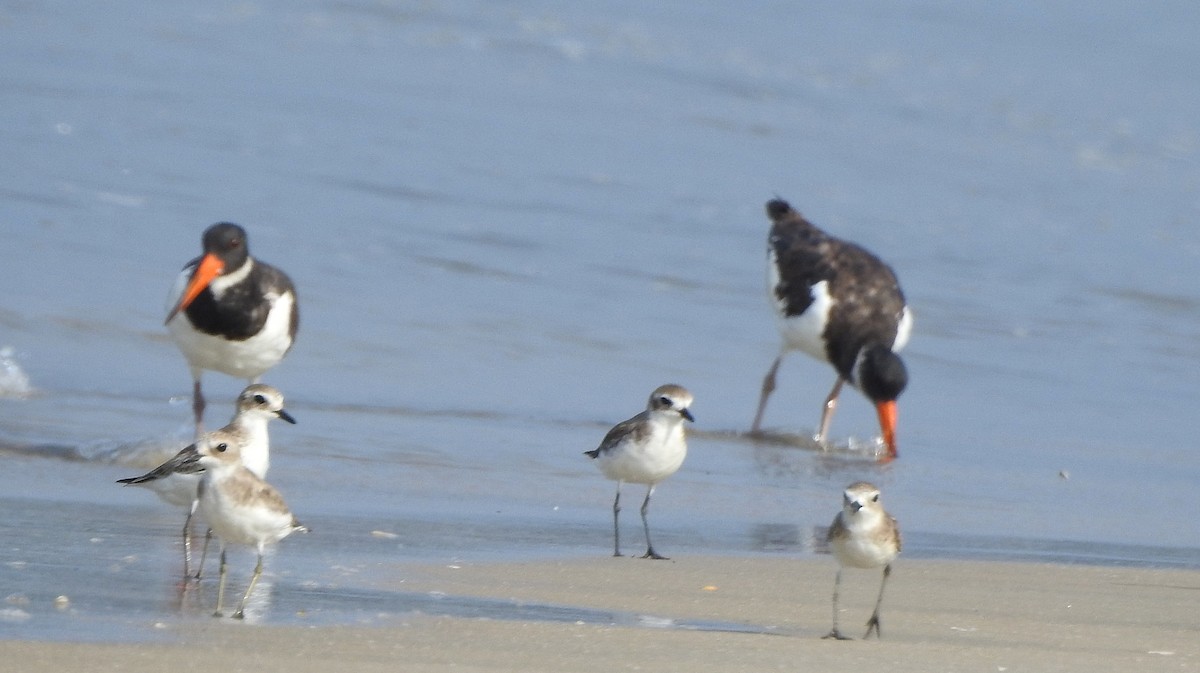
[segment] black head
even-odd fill
[[[223,273],[229,273],[241,267],[249,255],[246,231],[239,225],[227,222],[222,222],[213,225],[206,229],[202,238],[204,252],[220,259],[224,264]]]
[[[769,218],[773,221],[778,221],[798,215],[789,203],[784,200],[779,198],[775,198],[766,204],[766,212]]]
[[[857,374],[857,382],[859,387],[868,398],[875,402],[892,401],[896,400],[906,387],[908,380],[906,368],[902,360],[887,347],[876,345],[865,350],[860,357]]]

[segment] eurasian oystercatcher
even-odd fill
[[[876,406],[886,452],[884,461],[897,457],[895,433],[898,397],[907,385],[907,370],[896,353],[908,342],[913,320],[893,270],[877,257],[858,245],[835,238],[810,223],[784,200],[776,199],[767,202],[766,213],[773,223],[768,240],[768,289],[783,340],[781,351],[764,378],[760,400],[751,431],[757,433],[783,357],[791,350],[800,350],[833,366],[838,377],[825,403],[816,440],[824,443],[841,388],[847,381],[861,390]]]
[[[833,630],[823,638],[846,639],[838,630],[838,597],[843,568],[850,567],[864,569],[883,567],[881,584],[873,613],[867,623],[866,640],[873,632],[881,639],[880,612],[885,586],[891,572],[891,564],[901,551],[902,543],[897,521],[885,511],[880,501],[880,490],[868,482],[857,482],[847,487],[843,494],[843,509],[836,516],[827,534],[827,540],[839,565],[833,593]]]
[[[650,395],[646,410],[633,417],[614,426],[606,435],[598,448],[583,453],[593,459],[606,478],[617,481],[616,494],[613,505],[614,533],[614,556],[620,556],[618,519],[621,484],[627,482],[647,485],[648,489],[640,510],[647,543],[647,551],[642,558],[667,559],[655,551],[651,542],[647,518],[648,506],[656,485],[677,471],[685,459],[687,450],[683,420],[695,421],[689,409],[693,399],[692,394],[681,386],[668,384],[659,387]]]
[[[236,402],[236,411],[230,422],[218,431],[239,444],[242,464],[259,477],[265,477],[270,460],[268,423],[276,417],[294,425],[296,421],[284,408],[283,394],[274,387],[264,384],[252,384],[242,391]],[[151,489],[165,502],[189,509],[183,528],[184,577],[198,579],[203,568],[204,554],[194,576],[191,573],[191,522],[197,506],[197,489],[202,469],[198,462],[197,444],[193,443],[153,470],[137,477],[121,479],[116,483],[144,486]],[[208,540],[206,535],[205,552]]]
[[[280,362],[293,345],[298,325],[297,299],[293,283],[284,272],[249,255],[246,231],[236,224],[224,222],[210,226],[202,236],[204,254],[188,263],[178,278],[169,299],[169,311],[165,322],[176,344],[187,359],[193,378],[193,407],[197,436],[202,432],[205,403],[201,385],[202,370],[218,371],[253,382]]]

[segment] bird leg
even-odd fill
[[[836,574],[832,600],[833,612],[832,610],[833,624],[831,631],[826,635],[822,639],[851,640],[849,638],[840,634],[838,627],[838,598],[840,585],[843,569],[839,568]]]
[[[213,616],[218,618],[223,616],[222,610],[227,572],[226,555],[224,547],[222,546],[220,557],[219,582],[216,609]]]
[[[195,506],[193,502],[193,506],[186,517],[182,532],[184,556],[184,577],[185,583],[190,577],[191,545],[190,525],[193,517]]]
[[[237,619],[244,619],[244,608],[247,600],[259,579],[262,573],[263,561],[263,554],[259,550],[256,566],[248,587],[237,610],[232,616]]]
[[[774,391],[776,384],[776,374],[783,358],[782,352],[775,360],[764,378],[762,386],[760,399],[757,411],[751,429],[752,434],[760,432],[761,423],[769,396]]]
[[[889,564],[884,566],[880,589],[874,610],[870,618],[867,623],[867,631],[863,638],[868,639],[873,629],[878,640],[881,638],[879,614],[886,584],[891,572],[891,566]]]
[[[206,406],[206,402],[202,392],[200,378],[198,377],[194,379],[193,396],[193,408],[195,423],[195,434],[198,438],[203,432],[203,417]]]
[[[200,580],[208,549],[213,533],[212,529],[208,527],[205,537],[201,557],[194,576],[194,580]]]
[[[619,503],[620,499],[620,490],[621,482],[618,480],[616,494],[613,505],[614,535],[614,557],[620,557],[621,555],[619,548],[619,532],[618,517],[620,509]]]
[[[818,433],[814,438],[816,442],[823,444],[827,441],[829,427],[835,410],[840,392],[845,380],[839,376],[836,381],[824,404]]]
[[[668,558],[657,553],[652,546],[647,518],[648,506],[655,486],[651,485],[648,490],[640,511],[644,527],[647,544],[647,553],[641,558],[647,558],[661,560],[669,560]]]

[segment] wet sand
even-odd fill
[[[830,626],[830,594],[834,569],[830,559],[702,557],[663,562],[609,558],[521,563],[394,567],[392,589],[610,610],[643,616],[637,623],[617,625],[404,615],[385,627],[264,627],[221,621],[180,624],[172,642],[148,644],[0,642],[0,657],[15,671],[151,671],[170,670],[289,671],[556,671],[682,670],[695,671],[841,670],[1072,671],[1187,670],[1200,669],[1200,571],[901,559],[889,584],[883,612],[884,640],[837,642],[820,639]],[[847,573],[843,595],[842,631],[858,636],[869,613],[880,574],[872,570]],[[736,630],[707,630],[705,626],[738,626]],[[700,628],[679,628],[684,621]]]

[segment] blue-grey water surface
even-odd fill
[[[583,457],[610,425],[639,411],[654,386],[675,381],[694,391],[696,423],[684,469],[658,489],[651,511],[659,549],[669,554],[811,554],[814,529],[830,522],[847,482],[874,480],[906,532],[906,554],[1200,567],[1200,464],[1194,429],[1200,350],[1200,88],[1200,6],[1187,2],[1070,5],[944,1],[819,3],[302,0],[298,2],[84,3],[29,0],[0,6],[0,511],[0,636],[94,639],[144,637],[174,610],[180,514],[144,491],[114,485],[188,442],[190,375],[162,327],[166,291],[209,223],[229,219],[248,227],[252,252],[290,272],[299,290],[303,323],[294,352],[264,380],[283,389],[299,425],[274,427],[271,480],[314,533],[286,540],[271,561],[277,622],[319,603],[343,622],[359,620],[361,577],[406,563],[608,555],[612,488]],[[746,439],[762,376],[779,347],[764,291],[765,201],[779,194],[824,228],[872,248],[896,268],[918,320],[905,356],[912,382],[900,402],[900,459],[884,468],[841,451],[823,456],[807,446],[833,371],[796,353],[787,360],[765,420],[780,441]],[[832,429],[838,445],[870,441],[877,428],[870,405],[847,390]],[[210,426],[224,422],[242,382],[209,374]],[[623,515],[631,552],[641,539],[634,506]]]

